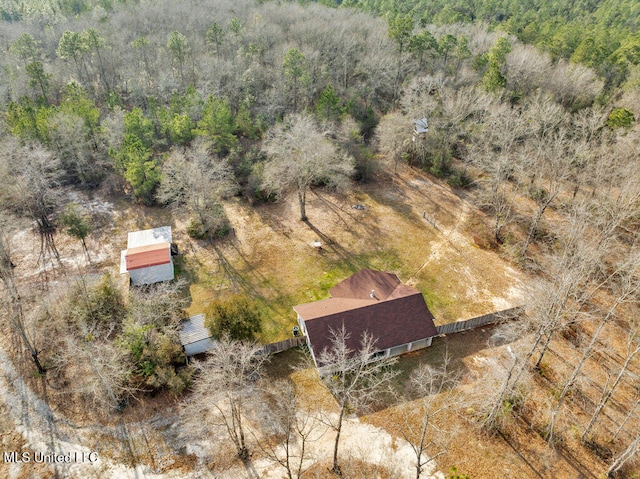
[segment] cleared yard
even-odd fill
[[[482,224],[482,213],[438,183],[413,170],[403,169],[398,177],[358,186],[345,196],[318,189],[309,194],[309,223],[300,222],[294,197],[277,204],[251,206],[237,197],[224,205],[234,230],[231,236],[211,243],[190,240],[185,233],[184,222],[168,209],[139,207],[117,200],[88,202],[103,229],[88,240],[93,263],[87,267],[79,242],[61,234],[57,239],[65,270],[51,273],[54,279],[70,279],[84,271],[93,274],[117,270],[118,253],[126,242],[127,231],[171,224],[182,254],[175,273],[188,281],[189,315],[201,312],[211,299],[242,291],[257,299],[266,318],[262,341],[274,341],[288,337],[295,320],[293,305],[326,297],[328,289],[363,266],[391,271],[422,291],[439,324],[465,319],[524,303],[525,275],[515,270],[495,252],[477,247],[487,235]],[[78,477],[91,477],[89,473],[114,477],[198,477],[210,467],[220,467],[230,477],[244,477],[245,468],[232,460],[218,464],[219,457],[233,455],[207,439],[198,448],[181,440],[173,424],[178,415],[174,403],[167,395],[144,399],[139,408],[126,409],[118,424],[82,425],[82,411],[75,415],[76,424],[56,420],[58,436],[69,441],[60,443],[65,450],[111,446],[102,456],[99,470],[73,469]],[[490,437],[478,431],[464,406],[445,419],[452,427],[448,452],[428,468],[427,474],[447,472],[452,465],[472,477],[552,477],[556,478],[599,477],[607,467],[577,442],[578,429],[569,424],[563,426],[564,445],[553,452],[530,425],[518,420],[509,435]],[[407,472],[391,466],[397,463],[406,466],[411,457],[407,444],[400,438],[394,425],[397,405],[393,404],[360,418],[349,417],[341,458],[380,478],[406,477]],[[461,373],[460,392],[473,394],[478,385],[485,385],[492,358],[506,355],[507,344],[498,346],[490,338],[495,328],[491,326],[434,340],[433,347],[403,356],[397,365],[402,372],[396,383],[400,389],[418,363],[437,364],[447,350]],[[27,418],[31,424],[41,411],[30,410],[36,402],[25,396],[13,398],[14,388],[6,384],[0,400],[0,416],[9,425],[2,430],[7,450],[40,447],[48,426],[31,427],[31,436],[23,434]],[[295,350],[275,356],[268,371],[271,377],[289,376],[303,396],[301,411],[335,410],[335,401],[320,382],[315,369],[291,372],[291,365],[297,362]],[[35,285],[41,277],[33,272],[38,246],[30,230],[23,229],[14,238],[18,274]],[[309,472],[312,477],[331,477],[328,473],[333,433],[329,430],[311,448],[318,465]],[[563,368],[565,359],[576,354],[562,341],[555,341],[544,368],[550,374]],[[8,471],[16,477],[53,476],[55,471],[45,466],[37,470],[29,465],[17,465]],[[280,477],[280,471],[257,453],[254,465],[263,477]],[[546,379],[539,377],[532,395],[543,405],[546,396],[540,393]],[[322,251],[313,248],[313,241],[323,242]],[[209,463],[211,451],[217,451],[216,461]],[[361,454],[373,448],[376,457]],[[364,210],[352,208],[356,203],[364,206]],[[18,392],[27,395],[27,387]]]
[[[479,248],[470,238],[484,235],[477,225],[480,212],[442,186],[417,171],[405,168],[393,179],[380,179],[370,184],[357,186],[352,192],[342,195],[316,188],[308,196],[309,223],[299,221],[296,199],[290,197],[277,204],[251,206],[242,199],[234,199],[224,205],[233,228],[231,236],[211,244],[191,240],[184,235],[177,237],[185,254],[182,269],[191,281],[189,314],[198,314],[213,298],[232,293],[248,293],[262,304],[265,320],[262,340],[266,342],[281,340],[289,336],[296,319],[291,306],[328,297],[328,289],[346,277],[364,267],[396,272],[402,280],[421,290],[438,324],[463,320],[523,303],[523,276],[512,268],[495,252]],[[314,241],[322,242],[322,250],[313,248]],[[352,207],[357,204],[364,205],[363,211]],[[422,214],[435,221],[435,228]]]
[[[94,274],[109,271],[116,276],[120,251],[126,244],[127,232],[169,224],[182,255],[176,262],[176,277],[187,280],[189,300],[188,315],[201,313],[211,300],[234,293],[245,293],[256,299],[264,314],[262,341],[271,342],[287,338],[296,322],[293,305],[328,297],[328,289],[363,267],[395,272],[405,282],[421,290],[438,324],[461,320],[522,304],[525,277],[494,251],[477,246],[487,242],[478,240],[489,236],[483,224],[481,212],[441,184],[416,170],[404,166],[395,177],[380,177],[367,184],[358,184],[346,195],[315,187],[307,196],[308,222],[299,221],[297,199],[293,194],[274,204],[250,204],[243,198],[234,198],[223,204],[233,229],[229,236],[212,242],[193,240],[187,236],[185,219],[168,208],[134,205],[121,199],[85,198],[74,192],[72,200],[83,204],[93,213],[97,229],[87,240],[92,262],[87,266],[79,241],[62,234],[56,239],[67,276],[85,272]],[[31,231],[25,228],[14,239],[16,257],[21,258],[16,273],[35,282],[42,279],[33,269],[38,253],[38,243]],[[323,244],[319,251],[313,245],[317,240]]]
[[[372,183],[357,186],[348,194],[338,194],[318,187],[308,194],[309,223],[299,221],[296,198],[290,197],[276,204],[249,205],[243,198],[234,198],[223,205],[234,229],[229,236],[212,243],[192,240],[186,235],[184,220],[167,208],[150,208],[116,199],[74,198],[90,207],[101,227],[87,241],[93,262],[87,265],[79,242],[60,233],[56,240],[66,270],[52,273],[55,279],[65,277],[67,281],[82,273],[98,274],[107,271],[117,274],[119,252],[126,244],[127,232],[170,224],[182,254],[177,263],[176,276],[187,280],[190,303],[187,311],[189,315],[200,313],[212,299],[235,293],[245,293],[256,299],[264,314],[262,341],[271,342],[289,337],[296,319],[292,305],[328,297],[328,288],[364,267],[396,272],[402,281],[421,289],[438,325],[469,318],[521,304],[526,277],[516,271],[494,251],[480,248],[475,239],[487,237],[480,212],[441,184],[414,170],[403,168],[398,176],[378,178]],[[157,414],[170,418],[176,413],[172,403],[155,405],[150,397],[147,405],[126,411],[122,418],[128,425],[145,426],[145,431],[134,429],[124,442],[120,438],[117,425],[105,425],[99,433],[82,432],[84,445],[110,440],[135,445],[136,457],[132,464],[144,465],[159,473],[171,472],[186,477],[195,472],[198,452],[180,448],[181,441],[174,437],[170,425],[155,423]],[[303,410],[315,410],[319,404],[329,411],[336,405],[312,369],[291,373],[294,351],[274,357],[272,374],[290,377],[310,402],[301,404]],[[349,427],[356,436],[375,438],[380,449],[407,449],[387,427],[392,408],[360,419],[351,418]],[[41,278],[31,270],[37,259],[37,243],[28,229],[17,234],[25,240],[17,242],[18,274],[35,284]],[[435,347],[403,358],[400,365],[404,373],[399,382],[421,361],[438,358],[442,348],[434,342]],[[474,464],[457,460],[451,455],[436,462],[437,470],[444,471],[453,463],[472,474],[479,470]],[[485,340],[469,343],[469,336],[449,345],[455,358],[468,356],[455,348],[471,344],[479,350],[486,347]],[[115,464],[129,464],[129,448],[124,446],[106,459]],[[317,452],[321,464],[328,460],[329,451],[323,441]],[[497,454],[506,454],[508,447],[495,443]],[[347,453],[355,461],[360,461],[357,450]],[[316,240],[322,243],[321,251],[313,247]],[[391,477],[379,468],[379,477]],[[327,432],[325,440],[330,443],[333,435]],[[365,209],[355,209],[352,205],[363,205]],[[127,417],[134,410],[137,417]]]

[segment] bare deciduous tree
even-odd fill
[[[524,155],[531,159],[531,175],[530,194],[536,203],[536,207],[521,253],[522,258],[526,257],[527,250],[538,230],[543,214],[560,193],[570,173],[570,153],[566,150],[568,130],[560,129],[548,131],[544,127],[542,136],[529,140],[529,148],[525,148]],[[536,186],[536,183],[545,185],[545,187]]]
[[[429,117],[429,132],[426,138],[427,148],[426,153],[429,158],[425,160],[424,165],[430,166],[433,173],[438,175],[445,174],[450,167],[450,160],[453,155],[452,145],[466,136],[468,131],[472,129],[476,122],[484,116],[484,112],[493,101],[491,96],[476,88],[463,88],[456,90],[444,86],[437,91],[438,95],[432,95],[437,99]],[[431,103],[435,100],[427,100]]]
[[[631,402],[628,403],[628,408],[627,413],[622,421],[621,421],[613,435],[611,439],[615,441],[618,436],[624,431],[627,423],[634,418],[638,418],[638,415],[636,414],[636,410],[640,405],[640,387],[636,383],[633,387],[634,391],[634,397]]]
[[[492,404],[484,422],[489,429],[494,429],[498,423],[506,401],[517,392],[520,383],[528,369],[531,359],[538,354],[534,367],[539,369],[552,340],[558,333],[577,320],[584,305],[608,281],[595,281],[600,270],[601,252],[592,244],[585,240],[585,225],[582,216],[574,216],[570,222],[568,230],[563,234],[560,251],[550,256],[547,261],[548,272],[550,277],[548,281],[541,279],[533,284],[529,295],[526,321],[521,324],[527,329],[520,334],[527,335],[527,340],[522,352],[512,355],[513,359],[503,380],[500,381],[499,392]]]
[[[585,442],[589,439],[590,433],[597,421],[601,413],[607,405],[613,394],[621,383],[629,368],[634,357],[640,353],[640,343],[637,331],[633,328],[629,333],[627,340],[627,345],[625,353],[625,359],[623,363],[620,367],[616,376],[613,382],[607,381],[603,388],[602,392],[595,409],[581,437],[581,441]],[[633,413],[633,407],[629,410]]]
[[[106,341],[97,341],[89,335],[80,338],[70,334],[65,339],[65,348],[63,352],[68,365],[73,364],[74,372],[76,380],[72,382],[71,389],[90,404],[97,411],[107,415],[122,406],[123,400],[134,393],[134,388],[129,386],[128,378],[132,371],[126,360],[126,355],[123,350]]]
[[[593,213],[588,219],[593,223],[597,240],[598,248],[606,252],[615,246],[612,242],[619,237],[621,232],[628,232],[640,210],[640,184],[634,175],[626,175],[617,181],[615,195],[607,195],[603,197],[594,198],[590,205]],[[638,238],[637,227],[632,237],[631,248],[636,244]],[[610,165],[609,167],[620,172],[625,171],[625,166]]]
[[[459,399],[453,389],[457,379],[449,369],[450,358],[445,356],[442,367],[436,368],[427,364],[422,364],[413,371],[410,378],[411,388],[418,399],[412,401],[408,398],[399,405],[400,420],[396,421],[396,427],[400,434],[410,445],[415,455],[416,479],[421,479],[425,466],[447,452],[446,438],[452,434],[443,428],[442,416],[447,412],[459,404]]]
[[[504,431],[509,423],[518,404],[522,403],[525,398],[529,381],[528,362],[531,357],[530,346],[525,340],[524,344],[507,345],[505,354],[491,358],[488,363],[488,373],[481,383],[480,390],[473,391],[472,403],[476,403],[477,410],[482,428],[491,433]],[[528,324],[524,321],[519,323],[511,323],[502,326],[497,337],[507,338],[513,340],[523,337],[526,333]]]
[[[557,102],[568,108],[577,108],[591,105],[596,97],[603,89],[604,83],[601,79],[597,78],[595,71],[585,66],[579,64],[571,63],[562,60],[557,62],[551,73],[547,78],[547,90],[552,92]]]
[[[613,477],[627,462],[635,457],[640,450],[640,432],[636,432],[635,436],[624,450],[614,457],[607,472],[607,477]]]
[[[301,220],[306,222],[306,191],[315,183],[323,182],[334,187],[346,187],[349,178],[353,173],[354,163],[352,158],[339,151],[333,144],[318,128],[311,116],[304,114],[287,116],[283,122],[273,127],[268,133],[263,148],[270,158],[265,164],[263,175],[263,186],[266,190],[280,195],[294,188],[298,196]]]
[[[634,300],[640,288],[640,283],[638,275],[639,262],[640,258],[637,253],[623,263],[610,277],[610,284],[615,292],[615,298],[605,314],[601,313],[598,324],[589,344],[582,349],[582,355],[565,384],[558,397],[556,405],[552,411],[547,433],[547,441],[551,444],[553,440],[555,421],[569,391],[573,386],[575,382],[582,370],[586,361],[590,357],[602,331],[607,324],[615,317],[616,311],[620,305],[626,302]]]
[[[313,462],[308,449],[309,443],[319,439],[325,432],[318,429],[318,423],[311,415],[298,409],[298,403],[294,386],[292,382],[285,380],[278,380],[267,387],[268,399],[268,419],[263,427],[263,433],[269,435],[265,441],[259,442],[259,446],[269,458],[284,468],[287,474],[288,479],[299,479]]]
[[[339,412],[338,417],[327,417],[327,422],[336,432],[333,455],[332,471],[340,476],[341,472],[338,456],[338,451],[343,423],[346,415],[351,411],[358,411],[371,405],[382,392],[391,379],[399,373],[389,367],[396,361],[386,357],[376,358],[375,339],[365,332],[361,338],[360,347],[357,351],[352,350],[348,345],[350,334],[343,325],[338,331],[331,330],[331,347],[322,351],[318,358],[323,382],[338,402]]]
[[[6,217],[0,217],[0,278],[5,290],[3,300],[5,304],[9,323],[12,329],[21,339],[24,346],[30,354],[39,373],[44,374],[46,370],[40,361],[39,356],[40,352],[37,347],[35,337],[31,329],[28,325],[23,308],[22,298],[19,293],[14,271],[15,266],[11,258],[9,238],[12,221]]]
[[[138,387],[154,390],[166,387],[176,394],[182,392],[190,383],[191,370],[176,367],[185,361],[185,355],[179,341],[179,324],[184,314],[182,309],[185,305],[184,288],[184,280],[173,282],[166,282],[148,287],[132,290],[129,297],[126,317],[122,320],[121,331],[116,340],[119,346],[127,351],[129,360],[139,382]]]
[[[186,282],[183,278],[177,281],[157,283],[145,289],[136,289],[131,291],[129,301],[129,315],[133,320],[141,325],[152,325],[160,327],[177,325],[183,317],[183,312],[182,308],[186,307],[187,301],[182,292]]]
[[[12,208],[35,223],[35,229],[40,239],[40,249],[39,264],[40,262],[46,275],[48,263],[55,261],[61,266],[60,256],[55,243],[56,226],[53,220],[53,214],[57,207],[59,201],[57,187],[59,183],[60,170],[58,159],[41,146],[34,145],[15,149],[7,154],[12,158],[6,158],[15,164],[15,171],[8,177],[4,177],[6,193],[11,202]]]
[[[80,399],[95,412],[106,416],[125,405],[124,401],[137,393],[135,385],[131,385],[132,365],[127,359],[127,353],[114,338],[121,329],[122,318],[126,315],[126,307],[116,283],[108,274],[96,282],[83,276],[72,284],[59,282],[39,301],[35,311],[40,322],[47,325],[47,335],[44,339],[44,347],[48,369],[48,382],[54,387],[60,388],[74,400]]]
[[[493,231],[495,242],[502,243],[502,231],[513,219],[513,210],[521,175],[521,164],[518,152],[521,143],[526,133],[526,128],[521,116],[515,113],[504,105],[492,105],[487,114],[483,123],[484,127],[471,146],[469,154],[471,161],[487,173],[486,177],[480,178],[478,182],[488,185],[481,194],[483,204],[493,212]]]
[[[592,244],[586,232],[586,226],[581,212],[569,219],[569,228],[563,234],[559,251],[551,254],[548,259],[549,281],[542,280],[535,283],[530,295],[530,318],[536,332],[531,351],[532,356],[538,349],[539,355],[534,368],[539,368],[552,339],[558,332],[566,328],[575,321],[586,303],[607,281],[594,281],[601,268],[602,251]]]
[[[257,383],[268,356],[262,353],[262,348],[256,343],[242,342],[221,338],[209,352],[206,360],[195,364],[198,375],[194,382],[192,395],[184,405],[184,416],[191,427],[203,432],[212,426],[223,427],[235,447],[237,457],[244,461],[249,459],[249,449],[247,441],[247,426],[245,421],[248,410],[253,401],[260,401],[259,390]]]
[[[386,114],[382,117],[376,131],[376,137],[380,154],[383,156],[383,162],[388,163],[393,165],[393,172],[397,174],[397,168],[398,164],[403,158],[403,154],[408,151],[411,140],[411,123],[405,116],[397,112]]]
[[[527,96],[533,93],[544,84],[551,69],[551,61],[549,57],[541,54],[536,50],[534,46],[521,44],[516,42],[506,57],[507,83],[507,88],[513,89],[515,94],[519,96]]]
[[[208,153],[205,143],[196,141],[194,146],[185,150],[172,150],[162,167],[162,178],[157,194],[158,201],[165,204],[169,204],[179,209],[184,208],[192,215],[191,226],[199,228],[204,236],[211,238],[221,229],[223,223],[226,219],[219,204],[220,200],[233,194],[237,191],[237,185],[234,179],[232,169],[228,162],[219,158],[213,157]]]

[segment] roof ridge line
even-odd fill
[[[381,304],[381,303],[394,301],[411,297],[420,294],[422,297],[422,293],[418,290],[417,290],[411,294],[406,295],[382,300],[378,299],[375,303],[372,299],[369,304],[353,307],[341,312],[331,313],[334,314],[340,314],[349,311],[353,311],[366,308],[377,305]],[[362,301],[368,301],[367,299],[351,298],[334,298],[339,299]],[[320,316],[315,318],[305,319],[303,318],[305,322],[308,321],[313,321],[317,319],[321,319],[327,316]],[[319,300],[312,303],[315,303],[331,299],[335,299],[332,297],[323,300]]]

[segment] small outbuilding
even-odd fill
[[[213,347],[213,341],[209,330],[205,325],[205,314],[198,314],[182,322],[179,333],[181,342],[187,357],[206,352]]]
[[[172,254],[172,235],[170,225],[157,228],[128,233],[128,240],[127,249],[121,252],[120,274],[128,273],[132,284],[137,286],[151,284],[174,279],[174,268]]]
[[[428,308],[420,291],[401,282],[396,274],[368,269],[363,269],[344,280],[329,290],[331,298],[295,306],[300,329],[306,337],[308,346],[316,366],[320,366],[317,359],[324,349],[331,348],[331,331],[338,331],[343,325],[350,336],[346,345],[354,351],[358,350],[363,333],[368,332],[376,341],[377,355],[389,357],[431,346],[432,337],[437,335],[434,318]]]
[[[424,135],[429,132],[428,122],[428,118],[424,117],[420,119],[416,119],[413,121],[414,125],[414,138]]]

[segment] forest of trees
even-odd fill
[[[482,211],[487,244],[533,277],[526,315],[512,334],[525,339],[497,366],[491,394],[476,394],[484,402],[472,406],[475,421],[487,431],[507,433],[516,416],[528,421],[552,447],[563,441],[562,429],[578,429],[581,443],[603,453],[611,475],[627,472],[639,450],[636,371],[640,350],[638,315],[640,186],[637,178],[640,100],[640,11],[636,1],[574,1],[570,7],[551,1],[472,2],[467,0],[265,2],[220,0],[215,2],[125,2],[69,0],[55,3],[0,2],[0,268],[6,324],[20,341],[37,371],[57,385],[76,384],[73,393],[97,409],[124,408],[128,398],[165,389],[179,396],[192,382],[194,372],[208,379],[192,387],[196,398],[215,390],[233,413],[222,418],[239,458],[247,460],[249,442],[241,422],[256,382],[247,379],[263,366],[255,345],[244,342],[227,378],[219,378],[220,357],[186,369],[176,334],[182,314],[179,285],[122,294],[109,276],[73,281],[65,295],[37,301],[46,294],[16,279],[10,241],[17,228],[32,226],[40,248],[37,265],[45,277],[62,264],[55,238],[63,230],[81,242],[88,262],[92,261],[85,242],[94,225],[79,205],[68,205],[68,190],[103,191],[137,204],[165,206],[188,218],[187,234],[202,241],[217,242],[231,231],[222,204],[238,194],[252,204],[297,195],[300,219],[307,220],[306,195],[315,186],[348,190],[354,181],[372,181],[376,170],[392,176],[403,163],[443,180]],[[208,327],[224,341],[246,340],[259,331],[259,319],[221,302],[210,307],[218,316]],[[291,418],[296,398],[292,392],[262,434],[304,441],[313,432]],[[569,337],[575,354],[564,371],[545,373],[551,343]],[[362,362],[326,383],[341,403],[341,415],[362,399],[339,387]],[[439,408],[425,400],[422,438],[414,443],[419,478],[426,449],[429,420]],[[549,382],[545,404],[532,413],[528,398],[536,374]],[[443,391],[450,380],[439,370],[421,370],[434,395]],[[413,120],[428,116],[429,134],[412,141]],[[623,336],[624,348],[608,352],[603,338]],[[572,401],[589,396],[581,417],[572,416]],[[276,451],[270,451],[292,476],[296,468]],[[338,421],[333,471],[340,474]],[[245,315],[244,324],[228,327],[230,313]],[[596,358],[602,370],[592,378],[586,365]],[[288,388],[262,392],[268,402]],[[206,413],[220,419],[214,406]]]
[[[480,22],[514,36],[525,43],[530,44],[547,53],[555,60],[562,58],[594,68],[605,81],[608,90],[619,86],[631,77],[637,82],[640,47],[640,38],[638,31],[640,24],[640,11],[636,1],[630,0],[604,1],[580,0],[569,3],[551,0],[505,1],[476,2],[471,0],[453,0],[427,1],[421,0],[399,1],[346,0],[341,2],[328,0],[320,3],[353,7],[382,16],[409,16],[424,26],[431,24],[448,24],[472,22]]]

